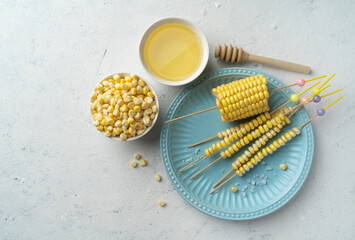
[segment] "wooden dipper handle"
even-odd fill
[[[237,46],[232,46],[230,43],[227,47],[226,43],[222,46],[218,44],[215,50],[215,57],[220,59],[226,62],[237,63],[242,63],[248,61],[256,62],[275,67],[287,70],[303,73],[311,73],[311,68],[308,66],[293,63],[275,59],[259,56],[249,54],[241,49],[243,48],[237,48]]]

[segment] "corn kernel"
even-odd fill
[[[100,123],[101,125],[105,126],[106,124],[106,119],[102,119]]]
[[[131,167],[136,168],[138,164],[137,162],[132,160],[130,163]]]
[[[151,104],[153,102],[153,98],[151,97],[147,97],[143,100],[145,101],[149,104]]]
[[[137,112],[141,110],[141,107],[139,106],[134,106],[133,110]]]
[[[286,170],[288,166],[285,164],[280,164],[279,168],[280,166],[280,169],[285,170]]]
[[[160,200],[159,199],[158,204],[160,207],[164,207],[166,204],[166,202],[162,200]]]
[[[143,130],[138,130],[137,133],[138,136],[142,135],[145,131],[145,129],[141,129]]]
[[[231,189],[232,192],[237,192],[238,190],[238,188],[234,186],[232,186]]]
[[[132,101],[132,97],[128,95],[125,95],[123,98],[124,102],[126,102],[127,103]]]
[[[117,74],[115,74],[114,76],[113,74],[113,79],[116,81],[120,81],[121,80],[121,76]]]
[[[154,177],[156,181],[160,182],[162,179],[162,177],[158,174],[157,173]]]
[[[135,155],[134,153],[134,158],[135,160],[139,160],[143,157],[141,155],[136,153]]]
[[[106,121],[106,125],[113,125],[115,123],[113,119],[111,118],[110,118]]]
[[[138,85],[142,87],[144,87],[146,85],[144,81],[145,80],[139,79],[138,81]]]
[[[151,119],[147,116],[146,116],[143,118],[143,122],[145,126],[150,126],[151,122]]]
[[[121,133],[120,136],[120,140],[125,141],[127,140],[127,135],[125,133]]]
[[[139,165],[142,166],[146,166],[147,165],[147,161],[143,159],[142,158],[139,162]]]
[[[144,86],[142,91],[145,96],[148,92],[149,90],[149,88],[145,86],[145,88]]]
[[[131,110],[129,110],[128,114],[129,118],[133,118],[135,116],[136,112],[137,111]]]
[[[144,110],[149,107],[149,104],[145,101],[143,101],[141,107],[143,110]]]
[[[121,112],[127,112],[128,110],[128,106],[125,104],[123,104],[120,109]]]
[[[143,88],[142,87],[138,85],[136,88],[137,88],[137,94],[141,94],[143,92]]]

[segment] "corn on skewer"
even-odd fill
[[[227,133],[231,132],[230,133],[232,134],[225,137],[224,138],[224,139],[212,145],[212,147],[205,149],[205,154],[196,160],[188,164],[179,171],[181,172],[190,166],[207,156],[208,157],[215,153],[217,151],[230,145],[235,140],[239,138],[237,137],[242,137],[248,132],[258,126],[272,117],[276,116],[276,114],[271,115],[267,113],[264,113],[259,116],[251,121],[246,123],[244,123],[239,126],[234,127],[230,128],[225,131]],[[281,112],[286,112],[292,108],[291,106],[290,108],[289,108],[285,110],[283,109],[279,111]],[[222,136],[222,134],[220,131],[217,136],[221,133]]]
[[[199,161],[203,158],[207,156],[208,157],[212,154],[217,151],[223,147],[225,147],[235,140],[239,137],[242,137],[245,133],[250,131],[252,129],[250,128],[255,128],[255,125],[259,126],[258,125],[271,118],[271,114],[265,113],[259,116],[255,119],[249,122],[238,125],[240,126],[232,127],[230,128],[225,131],[221,132],[218,132],[217,136],[221,136],[219,137],[225,136],[223,140],[219,141],[217,144],[213,144],[211,148],[205,149],[205,154],[196,160],[191,163],[190,163],[180,170],[180,172],[184,170],[193,164]],[[228,133],[230,133],[230,135],[226,136]]]
[[[223,122],[227,122],[246,118],[266,111],[269,109],[267,99],[268,101],[269,95],[268,90],[266,85],[267,81],[265,77],[261,75],[259,75],[226,84],[223,84],[211,90],[213,94],[216,98],[216,104],[220,111],[221,116]]]
[[[188,148],[199,145],[200,144],[210,140],[218,137],[218,138],[222,139],[234,133],[235,132],[240,131],[241,127],[243,127],[246,125],[250,126],[252,129],[253,125],[257,128],[256,124],[261,124],[266,121],[270,119],[275,116],[276,113],[270,114],[266,112],[258,116],[254,119],[246,123],[243,123],[238,126],[232,127],[220,132],[218,132],[216,136],[209,138],[189,146],[188,147]],[[290,110],[292,107],[287,107],[289,108],[281,109],[280,108],[280,112],[285,113],[285,112]]]
[[[341,96],[326,107],[323,109],[321,108],[317,110],[317,114],[304,123],[299,127],[298,128],[294,127],[294,128],[282,136],[267,147],[262,149],[262,150],[255,154],[254,156],[248,163],[252,164],[254,166],[259,162],[266,156],[269,154],[271,154],[276,151],[280,147],[285,145],[285,143],[300,134],[301,132],[300,130],[307,124],[312,121],[312,120],[318,116],[322,116],[325,114],[325,110],[326,110],[337,102],[343,97]],[[230,180],[237,175],[242,176],[251,169],[249,167],[244,169],[244,166],[242,169],[238,169],[234,175],[217,187],[212,190],[209,194],[211,194],[221,187]],[[258,157],[255,161],[255,156],[259,156]],[[254,160],[255,164],[252,162],[253,158]]]
[[[221,152],[221,156],[217,159],[201,170],[190,178],[190,180],[191,180],[211,166],[223,158],[231,157],[232,155],[233,154],[253,140],[261,136],[261,133],[265,133],[266,132],[264,139],[260,139],[256,141],[262,141],[264,142],[276,135],[276,133],[280,131],[286,123],[286,121],[289,125],[290,121],[285,115],[279,112],[278,116],[275,117],[268,121],[263,125],[261,125],[255,130],[251,133],[237,141],[237,142],[228,148],[228,149]],[[254,151],[249,146],[248,150],[252,152]],[[275,127],[272,129],[273,125]],[[270,132],[268,132],[269,130],[270,128]],[[249,152],[247,153],[250,154]]]
[[[214,109],[219,108],[223,122],[227,122],[245,118],[256,115],[269,110],[269,107],[267,101],[269,97],[269,93],[266,85],[267,81],[263,75],[256,75],[258,76],[253,76],[243,79],[231,82],[227,84],[223,84],[211,90],[216,99],[216,107],[214,107],[180,117],[166,121],[165,123],[167,123]],[[300,86],[304,86],[306,82],[312,81],[320,78],[327,77],[324,75],[309,80],[299,79],[296,84],[292,84],[287,86],[274,89],[269,92],[272,92],[296,85]]]
[[[236,173],[233,176],[211,191],[209,194],[211,194],[214,192],[230,180],[237,175],[242,176],[251,169],[255,166],[265,157],[269,154],[271,154],[286,143],[286,142],[290,140],[297,135],[300,134],[300,130],[297,128],[293,128],[293,130],[291,130],[285,134],[283,135],[268,146],[257,152],[252,159],[245,164],[237,170],[236,169]],[[257,157],[257,159],[254,158]]]
[[[248,162],[249,158],[256,152],[264,145],[281,131],[281,130],[285,125],[290,123],[290,119],[286,118],[287,120],[282,122],[282,123],[275,126],[263,135],[250,147],[249,147],[247,151],[246,149],[243,155],[239,157],[236,161],[232,163],[233,168],[236,170],[240,167],[242,167],[244,163]]]
[[[246,123],[240,125],[234,128],[235,132],[231,131],[229,133],[231,134],[227,134],[229,129],[227,129],[224,139],[211,146],[213,147],[207,148],[205,150],[205,154],[208,158],[210,156],[219,150],[223,148],[225,148],[233,142],[237,140],[242,138],[248,133],[255,128],[256,128],[269,119],[271,119],[271,115],[267,113],[263,114],[262,114],[255,119]],[[222,134],[224,133],[222,132],[218,132]]]
[[[258,151],[260,147],[264,145],[270,140],[278,133],[281,131],[281,130],[285,125],[290,123],[289,117],[283,116],[283,120],[281,121],[279,120],[280,122],[273,126],[273,128],[270,127],[270,131],[265,131],[266,133],[262,135],[259,139],[255,141],[255,143],[246,150],[244,151],[243,155],[239,157],[236,161],[232,163],[233,168],[218,181],[213,187],[215,187],[227,177],[233,170],[237,170],[246,162],[247,162],[252,155],[253,154]]]

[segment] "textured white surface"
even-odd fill
[[[355,235],[354,160],[354,120],[355,114],[353,73],[355,32],[354,1],[271,1],[235,1],[77,1],[0,1],[0,155],[0,239],[233,239],[353,239]],[[138,47],[141,35],[150,24],[164,17],[182,17],[196,23],[204,32],[209,41],[211,53],[207,71],[229,66],[214,59],[212,55],[216,43],[234,43],[251,53],[273,57],[310,65],[314,70],[310,76],[337,73],[332,85],[333,89],[344,87],[344,99],[323,118],[319,118],[313,123],[316,145],[313,164],[308,179],[297,195],[285,207],[270,215],[253,221],[233,222],[212,218],[190,207],[175,191],[169,182],[162,165],[159,152],[159,136],[163,118],[170,103],[184,87],[167,87],[151,81],[139,62]],[[92,88],[101,78],[115,72],[130,72],[138,74],[152,83],[159,95],[161,106],[160,118],[154,129],[140,141],[125,144],[105,138],[92,126],[88,106]],[[297,78],[309,76],[251,64],[245,64],[271,74],[286,83],[293,83]],[[150,162],[146,168],[131,169],[129,162],[137,151]],[[159,199],[165,199],[168,205],[163,209],[156,204]],[[156,173],[163,175],[163,182],[157,183],[153,178]],[[309,106],[309,113],[314,114],[317,106]],[[324,101],[328,103],[334,98],[329,98]]]

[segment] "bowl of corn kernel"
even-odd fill
[[[106,136],[116,140],[125,141],[131,141],[142,137],[153,127],[158,117],[159,105],[157,96],[153,88],[146,82],[144,80],[133,74],[125,73],[117,73],[107,77],[98,83],[92,94],[90,108],[94,126]]]

